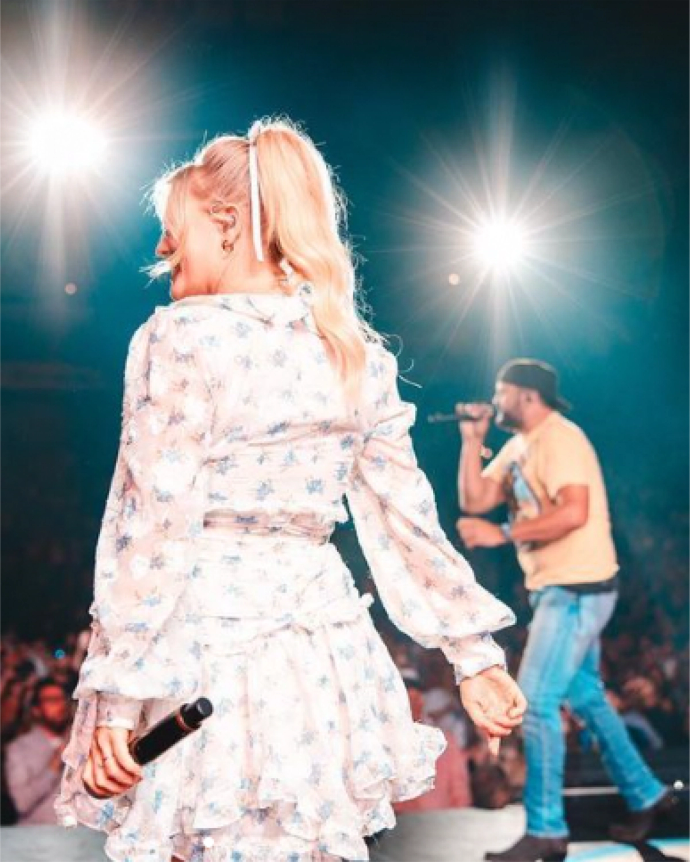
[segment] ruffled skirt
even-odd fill
[[[213,702],[214,712],[201,728],[144,769],[144,780],[124,796],[104,802],[74,800],[71,809],[82,823],[107,831],[106,854],[116,862],[170,862],[172,854],[187,862],[331,862],[369,859],[364,838],[396,824],[391,802],[416,797],[433,787],[436,760],[447,745],[441,731],[412,721],[406,688],[368,613],[369,596],[358,595],[351,576],[334,547],[298,541],[247,540],[229,547],[227,541],[216,535],[206,541],[194,590],[201,616],[201,693]],[[156,722],[180,701],[146,701],[145,724]]]

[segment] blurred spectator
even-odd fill
[[[491,755],[486,740],[472,728],[473,739],[468,750],[472,800],[475,807],[492,810],[503,808],[517,798],[518,790],[511,782],[511,775],[518,781],[521,788],[524,783],[524,757],[522,757],[522,768],[519,763],[521,756],[516,748],[506,757],[506,752],[515,742],[515,736],[509,744],[507,740],[501,740],[501,755],[498,760]]]
[[[621,709],[625,722],[633,733],[644,737],[648,750],[654,750],[665,746],[670,747],[683,744],[685,737],[682,718],[674,708],[671,698],[662,693],[663,677],[661,683],[654,675],[646,676],[639,675],[628,679],[622,688]]]
[[[637,747],[645,753],[660,750],[664,744],[662,739],[643,714],[634,709],[628,709],[624,699],[615,692],[610,690],[606,693],[610,703],[622,716],[627,729]]]
[[[68,730],[72,717],[69,696],[60,683],[49,677],[37,681],[32,698],[32,728],[18,736],[6,746],[6,771],[7,789],[17,811],[19,825],[56,823],[53,803],[58,791],[63,766],[61,756],[66,744]]]

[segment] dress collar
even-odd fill
[[[195,306],[200,305],[217,307],[277,325],[288,325],[302,319],[310,329],[316,331],[309,299],[305,291],[299,291],[295,294],[289,295],[278,293],[231,293],[203,294],[185,297],[170,303],[167,308]]]

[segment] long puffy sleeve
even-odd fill
[[[196,647],[185,624],[184,588],[194,571],[193,539],[201,532],[206,501],[205,461],[212,428],[213,408],[210,388],[198,347],[200,323],[164,308],[156,312],[133,336],[127,357],[121,439],[96,551],[94,600],[91,606],[93,634],[74,697],[99,693],[98,723],[136,723],[136,702],[151,698],[191,697],[199,680]]]
[[[397,360],[387,351],[377,348],[376,355],[368,366],[363,395],[365,430],[364,446],[357,459],[348,501],[359,540],[385,608],[395,625],[423,646],[440,648],[454,667],[457,681],[491,666],[505,664],[503,653],[489,633],[515,623],[515,616],[511,610],[477,583],[470,565],[454,548],[440,527],[433,491],[425,475],[418,467],[409,431],[414,422],[416,407],[401,400],[397,386]]]

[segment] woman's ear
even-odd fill
[[[210,213],[213,222],[222,236],[234,240],[239,234],[239,227],[240,223],[239,210],[237,206],[233,204],[226,204],[217,202],[211,206]]]

